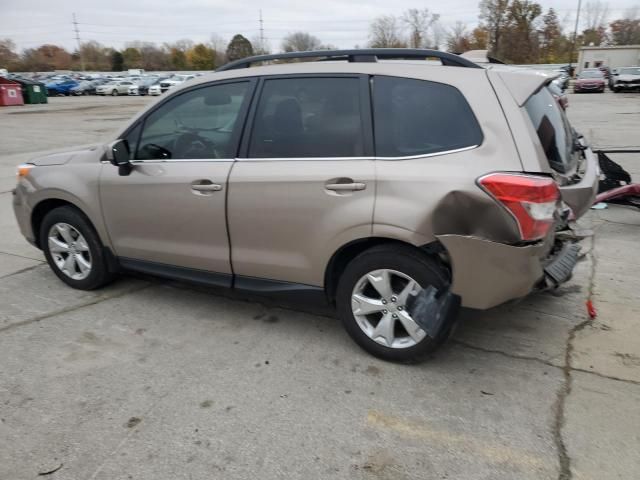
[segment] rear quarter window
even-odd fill
[[[530,97],[525,104],[525,108],[541,143],[543,149],[551,167],[561,173],[567,173],[576,161],[574,154],[572,129],[566,116],[549,90],[545,87]]]
[[[440,83],[413,79],[379,76],[374,78],[373,89],[374,123],[376,155],[380,157],[402,157],[432,154],[477,146],[482,143],[482,132],[476,118],[462,93],[455,87]]]

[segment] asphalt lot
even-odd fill
[[[414,367],[384,363],[359,350],[333,318],[159,280],[125,277],[100,292],[77,292],[63,285],[43,262],[43,255],[21,238],[10,207],[15,165],[44,150],[100,141],[149,101],[145,98],[52,98],[50,105],[0,108],[0,464],[0,480],[47,478],[71,480],[160,479],[457,479],[636,479],[640,470],[640,212],[620,206],[588,213],[581,226],[595,230],[595,236],[582,242],[585,255],[572,280],[556,292],[540,294],[485,312],[463,311],[463,322],[452,340],[428,362]],[[570,95],[569,116],[575,126],[597,146],[638,146],[640,127],[640,94]],[[615,156],[640,182],[640,156]],[[587,315],[585,300],[591,297],[599,315],[592,322]],[[38,475],[60,468],[45,478]]]

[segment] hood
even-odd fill
[[[95,144],[93,145],[81,146],[65,150],[54,150],[41,153],[36,157],[29,160],[29,163],[39,166],[44,166],[61,165],[66,163],[76,156],[96,151],[96,150],[104,148],[102,144]]]
[[[628,74],[621,74],[616,77],[616,80],[620,81],[635,81],[640,80],[640,75]]]
[[[576,83],[604,83],[604,78],[578,78],[580,79],[576,79]]]

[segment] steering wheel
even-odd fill
[[[198,159],[217,158],[217,154],[214,143],[207,139],[193,132],[184,132],[175,141],[173,151],[173,158],[188,159]]]

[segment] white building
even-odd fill
[[[612,69],[627,66],[640,66],[640,45],[626,45],[624,46],[589,46],[580,48],[577,67],[578,72],[588,68],[596,68],[602,66],[606,66]]]

